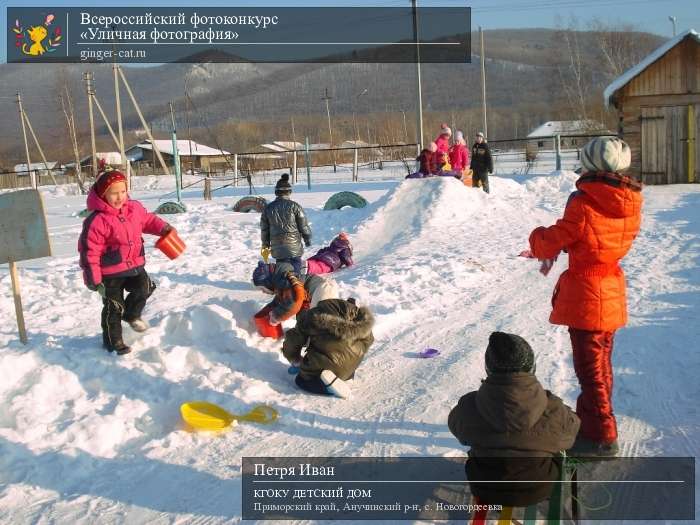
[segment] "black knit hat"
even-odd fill
[[[504,373],[527,372],[534,373],[535,363],[534,353],[527,341],[517,335],[500,332],[493,332],[490,336],[488,346],[485,355],[485,359],[486,369],[488,373]]]
[[[275,189],[275,195],[281,195],[290,194],[292,191],[292,187],[289,181],[289,174],[285,173],[281,177],[276,184]]]

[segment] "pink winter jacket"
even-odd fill
[[[82,232],[79,239],[78,248],[84,281],[87,286],[95,286],[102,282],[103,276],[111,276],[137,269],[145,265],[145,253],[142,236],[143,232],[159,236],[168,223],[148,211],[136,200],[128,200],[119,211],[100,198],[92,189],[87,197],[87,209],[94,212],[84,220]]]
[[[464,144],[458,143],[451,147],[449,154],[450,163],[453,171],[461,171],[468,167],[470,163],[468,150]]]
[[[436,138],[435,142],[437,146],[437,152],[443,154],[448,154],[450,145],[449,144],[449,135],[445,134],[441,134]]]

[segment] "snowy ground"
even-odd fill
[[[236,214],[229,209],[245,188],[229,188],[216,192],[214,201],[202,201],[200,187],[184,191],[189,213],[169,218],[188,244],[186,254],[172,262],[150,247],[147,268],[159,285],[144,314],[153,328],[141,336],[125,328],[125,338],[135,351],[124,359],[107,354],[99,346],[99,297],[84,288],[77,266],[76,248],[84,199],[67,187],[44,190],[55,257],[19,263],[29,341],[26,347],[17,340],[7,267],[0,268],[0,476],[0,523],[225,523],[240,521],[240,464],[242,456],[409,456],[465,454],[446,428],[447,413],[461,395],[477,387],[484,376],[483,355],[490,331],[503,330],[524,335],[536,350],[538,375],[545,386],[573,405],[577,390],[566,329],[548,324],[552,286],[567,262],[561,258],[547,279],[538,274],[536,262],[516,258],[533,226],[552,223],[560,214],[577,175],[565,172],[546,176],[493,177],[491,196],[446,179],[314,184],[312,191],[297,185],[294,198],[305,206],[314,230],[314,252],[342,229],[350,232],[359,265],[335,275],[344,296],[354,296],[376,313],[375,343],[356,376],[353,401],[304,396],[292,385],[279,351],[280,343],[258,337],[249,320],[267,299],[249,286],[259,247],[258,214]],[[697,456],[699,441],[700,356],[693,344],[699,339],[700,186],[646,187],[643,229],[624,265],[628,276],[630,324],[617,334],[615,355],[615,403],[624,455]],[[275,405],[281,420],[269,427],[244,423],[218,436],[185,432],[178,413],[180,403],[205,398],[238,414],[261,402]],[[356,190],[370,201],[368,208],[321,211],[326,198],[340,190]],[[154,210],[167,180],[139,180],[134,196]],[[442,355],[432,360],[414,359],[424,347],[439,347]],[[270,199],[270,187],[258,189]]]

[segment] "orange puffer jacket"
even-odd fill
[[[530,244],[533,255],[540,260],[555,258],[563,249],[569,252],[569,269],[562,274],[554,290],[552,301],[553,309],[550,318],[551,323],[592,331],[612,331],[626,324],[627,320],[625,277],[618,263],[627,253],[640,228],[642,203],[641,184],[630,177],[614,173],[598,173],[583,174],[576,183],[578,191],[571,196],[564,212],[564,217],[551,227],[538,227],[530,235]]]

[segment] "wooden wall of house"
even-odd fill
[[[689,37],[670,50],[661,58],[647,68],[640,74],[629,82],[624,89],[624,95],[629,97],[666,94],[677,94],[696,93],[700,92],[700,44],[693,39]]]
[[[689,37],[682,42],[632,80],[617,93],[616,102],[621,120],[622,136],[632,149],[632,162],[630,173],[647,184],[660,184],[700,182],[700,73],[700,43]],[[693,106],[695,125],[695,143],[688,143],[688,106]],[[688,172],[688,147],[695,147],[695,167],[693,175]]]

